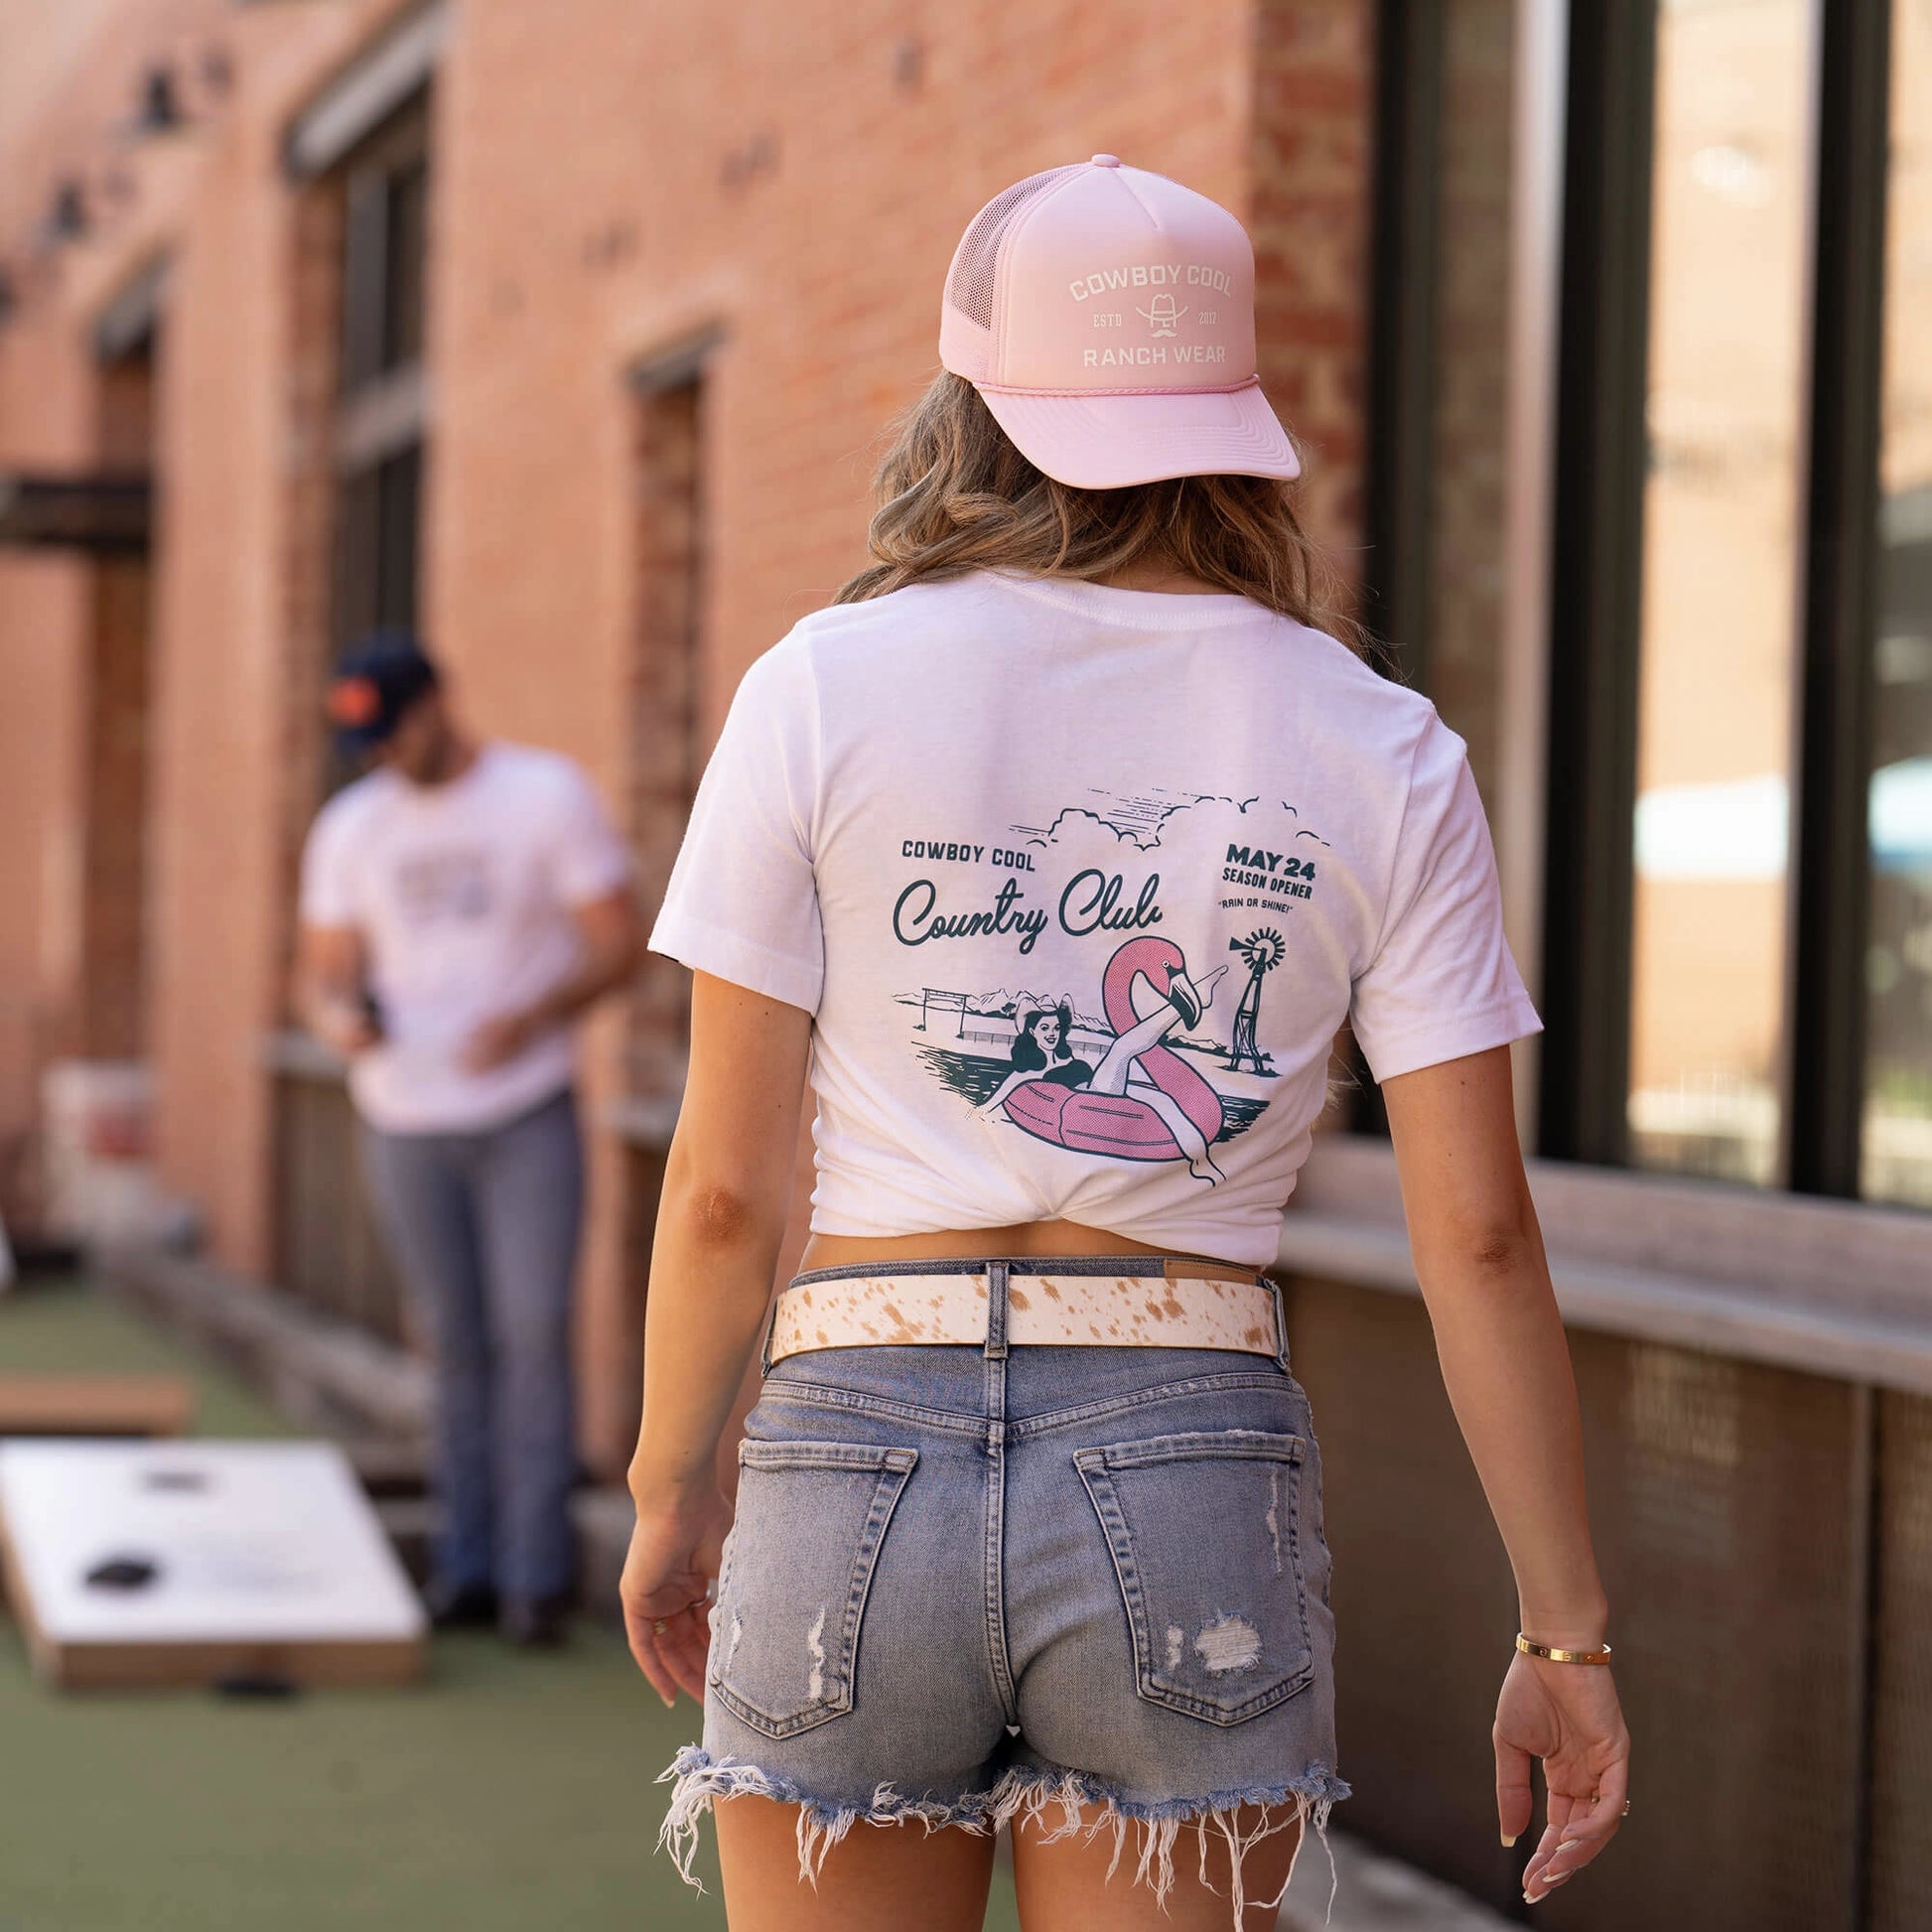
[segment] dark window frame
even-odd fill
[[[1580,0],[1571,8],[1560,297],[1550,613],[1543,1007],[1546,1028],[1539,1106],[1538,1151],[1548,1157],[1621,1166],[1628,1156],[1627,1109],[1634,879],[1631,851],[1636,759],[1656,43],[1655,0]]]
[[[1438,300],[1438,251],[1442,166],[1445,20],[1441,7],[1412,8],[1405,0],[1379,0],[1376,8],[1369,270],[1370,302],[1360,618],[1376,648],[1378,668],[1416,688],[1426,688],[1430,653]],[[1351,1132],[1388,1136],[1386,1104],[1357,1044],[1350,1040],[1337,1075],[1348,1085],[1342,1113]]]
[[[1789,1186],[1795,1191],[1854,1197],[1860,1194],[1867,1008],[1864,958],[1870,922],[1868,792],[1878,558],[1879,459],[1888,169],[1891,4],[1825,7],[1820,65],[1820,123],[1805,574],[1795,901],[1807,909],[1795,933],[1792,1071]]]
[[[1436,394],[1438,252],[1442,164],[1445,19],[1440,6],[1412,7],[1403,0],[1378,0],[1370,270],[1371,300],[1361,620],[1404,682],[1425,685],[1429,656]]]

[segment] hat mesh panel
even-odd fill
[[[982,329],[990,329],[999,249],[1007,230],[1026,206],[1065,176],[1078,172],[1077,166],[1062,166],[1029,177],[999,194],[983,208],[970,225],[960,247],[947,292],[949,303]]]

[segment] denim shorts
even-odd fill
[[[790,1356],[769,1371],[741,1449],[741,1487],[712,1616],[702,1744],[679,1752],[663,1838],[688,1873],[698,1818],[718,1796],[757,1795],[798,1805],[801,1873],[808,1878],[854,1823],[915,1821],[987,1831],[1016,1818],[1138,1836],[1137,1874],[1165,1894],[1179,1831],[1218,1832],[1240,1860],[1239,1808],[1260,1803],[1318,1829],[1348,1788],[1335,1772],[1329,1557],[1323,1540],[1318,1456],[1307,1397],[1282,1359],[1188,1348],[1005,1346],[1005,1274],[1156,1273],[1161,1263],[1107,1258],[995,1263],[987,1344],[828,1349]],[[911,1262],[836,1273],[941,1272]]]

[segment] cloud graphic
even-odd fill
[[[1155,790],[1127,797],[1095,792],[1096,804],[1064,807],[1044,828],[1016,828],[1032,844],[1084,864],[1119,864],[1123,845],[1141,853],[1155,853],[1184,837],[1201,839],[1209,848],[1222,844],[1260,845],[1283,851],[1290,839],[1326,847],[1330,844],[1312,829],[1286,822],[1299,819],[1299,810],[1283,799],[1273,808],[1256,796],[1238,799],[1224,794],[1175,793]]]

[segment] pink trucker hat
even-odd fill
[[[1112,155],[1031,176],[997,196],[973,218],[953,258],[942,308],[939,354],[945,367],[973,384],[1011,440],[1039,471],[1070,486],[1109,488],[1188,475],[1232,474],[1291,479],[1301,474],[1296,451],[1261,391],[1256,371],[1253,252],[1242,225],[1216,203],[1165,177],[1124,166]]]

